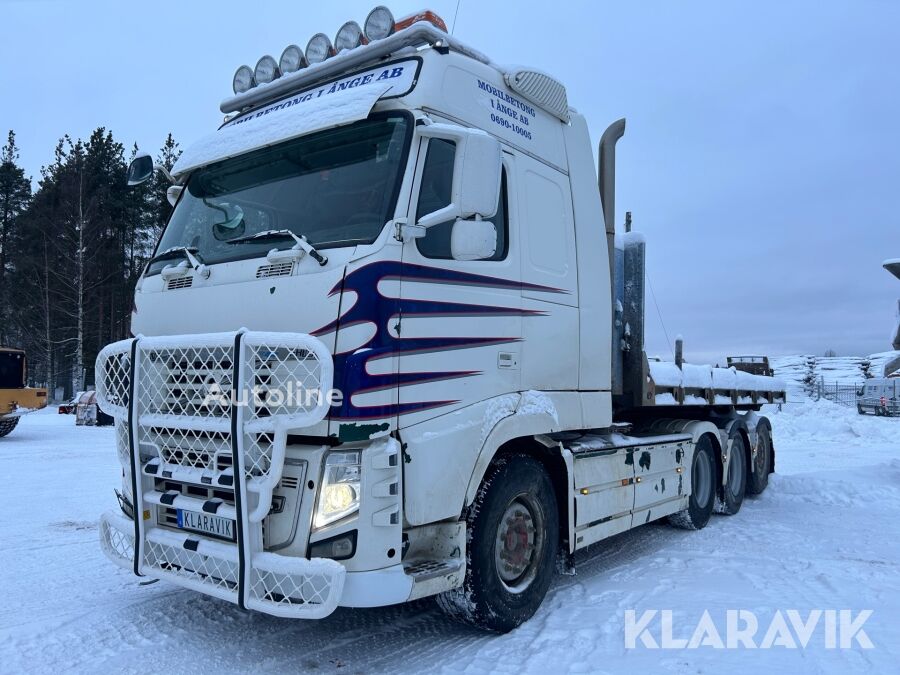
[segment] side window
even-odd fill
[[[442,208],[450,203],[455,152],[455,142],[440,139],[432,139],[429,143],[427,155],[425,161],[416,212],[416,219]],[[450,220],[430,227],[425,236],[416,240],[416,245],[420,253],[426,258],[439,259],[452,259],[451,248],[451,231],[454,221]],[[494,256],[485,260],[505,260],[508,250],[508,230],[506,169],[503,170],[497,213],[491,220],[494,224],[498,234],[498,245]]]

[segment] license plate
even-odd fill
[[[189,530],[232,541],[235,541],[234,526],[234,521],[232,520],[208,514],[177,509],[177,526],[182,529]]]

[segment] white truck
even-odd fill
[[[186,150],[170,172],[173,215],[136,289],[131,338],[105,347],[96,362],[96,387],[101,408],[116,419],[118,457],[124,473],[118,509],[101,518],[101,544],[108,557],[138,575],[161,579],[274,616],[324,618],[337,607],[382,606],[434,595],[449,614],[492,631],[509,631],[537,611],[558,565],[572,566],[574,551],[664,516],[679,528],[702,529],[713,511],[736,514],[745,495],[763,492],[774,466],[773,436],[759,406],[784,400],[784,387],[772,378],[726,369],[647,361],[643,348],[643,239],[635,232],[615,234],[614,149],[625,120],[610,125],[600,144],[599,191],[586,120],[568,105],[564,85],[536,69],[502,67],[449,34],[440,18],[428,11],[396,22],[385,7],[377,7],[361,29],[354,21],[343,25],[333,46],[324,34],[237,72],[222,127]],[[132,185],[152,176],[152,159],[142,155],[128,169]]]

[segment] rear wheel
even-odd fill
[[[699,530],[706,526],[712,513],[715,501],[716,469],[712,442],[709,436],[702,436],[698,442],[694,450],[691,469],[691,492],[687,508],[680,512],[669,516],[668,521],[674,526],[684,529]]]
[[[0,437],[4,437],[13,431],[13,429],[18,425],[19,418],[12,418],[4,421],[0,421]]]
[[[747,447],[742,434],[737,434],[732,441],[727,473],[725,483],[722,489],[722,498],[719,512],[729,515],[733,515],[739,512],[745,495],[747,480]]]
[[[445,612],[456,619],[484,629],[505,633],[529,619],[541,604],[551,581],[559,538],[559,525],[555,494],[549,478],[540,463],[528,456],[516,455],[500,459],[489,469],[467,517],[467,568],[463,586],[438,596],[438,603]]]
[[[751,495],[757,495],[762,493],[766,489],[768,482],[768,476],[772,469],[772,442],[771,433],[768,427],[764,425],[760,425],[757,429],[757,445],[756,454],[753,460],[753,473],[748,477],[747,486],[747,493]]]

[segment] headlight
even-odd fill
[[[393,33],[395,25],[394,19],[389,9],[384,6],[377,6],[370,12],[365,21],[364,26],[364,32],[369,41],[386,38]]]
[[[366,42],[361,27],[354,21],[347,21],[339,30],[335,38],[334,47],[338,53],[344,50],[355,48]]]
[[[283,52],[280,58],[279,66],[282,73],[293,73],[307,66],[306,58],[301,48],[296,45],[289,45]]]
[[[361,451],[340,451],[329,453],[326,457],[324,470],[319,492],[314,521],[314,527],[320,528],[354,513],[359,509],[360,497]]]
[[[278,64],[272,56],[266,55],[259,59],[255,67],[254,76],[255,80],[258,84],[262,84],[271,82],[281,74],[278,68]]]
[[[252,88],[255,84],[253,71],[249,66],[243,65],[237,69],[233,78],[233,90],[235,94],[240,94],[245,92]]]
[[[308,42],[305,53],[308,63],[313,64],[324,61],[335,53],[330,40],[324,33],[317,33]]]

